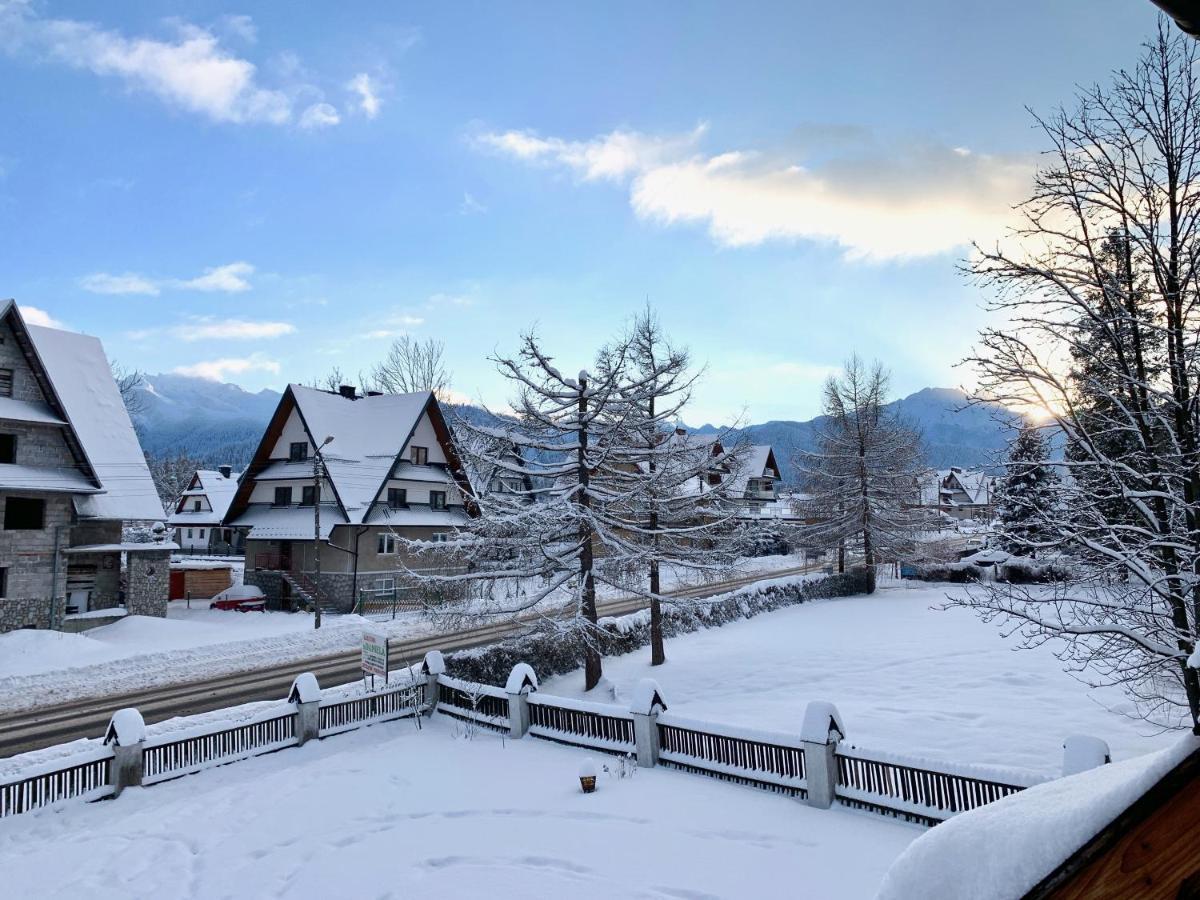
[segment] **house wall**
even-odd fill
[[[428,451],[428,462],[433,463],[447,464],[447,460],[428,415],[424,414],[421,418],[410,439],[403,449],[402,457],[409,459],[409,448],[413,445],[426,447]]]
[[[65,587],[66,557],[60,552],[68,545],[69,531],[74,515],[70,495],[0,491],[0,523],[9,496],[38,497],[45,501],[45,529],[12,532],[0,529],[0,565],[7,568],[7,588],[0,602],[0,632],[31,626],[46,628],[62,616],[62,594]],[[51,612],[55,562],[55,528],[59,529],[60,551],[58,558],[58,597]]]
[[[0,320],[0,367],[13,369],[13,398],[26,401],[44,402],[43,396],[34,375],[14,337],[13,333],[6,320]]]
[[[290,444],[294,442],[304,442],[308,447],[308,454],[311,459],[315,449],[307,436],[297,410],[293,409],[281,432],[281,436],[272,449],[269,458],[275,460],[285,460],[290,458]]]
[[[446,495],[447,506],[462,506],[462,495],[457,485],[450,483],[425,482],[402,479],[389,479],[378,497],[382,505],[386,505],[388,489],[406,489],[408,505],[430,504],[430,491],[443,491]]]
[[[126,596],[126,607],[130,615],[151,616],[165,618],[167,614],[169,590],[169,570],[170,550],[147,551],[128,554],[128,566]]]

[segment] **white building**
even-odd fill
[[[214,470],[196,470],[186,489],[180,495],[175,510],[168,519],[168,525],[175,529],[175,541],[184,551],[193,552],[227,554],[240,553],[243,549],[239,532],[222,525],[235,493],[241,473],[235,473],[230,466],[221,466]]]

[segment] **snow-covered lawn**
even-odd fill
[[[605,673],[619,700],[627,699],[636,680],[647,676],[657,679],[672,710],[682,715],[793,733],[798,730],[808,700],[834,701],[845,720],[849,740],[867,747],[962,763],[1001,765],[1057,774],[1061,761],[1061,743],[1066,736],[1084,732],[1107,740],[1117,760],[1164,747],[1176,738],[1114,711],[1129,708],[1117,690],[1091,691],[1065,671],[1049,648],[1021,651],[967,610],[934,610],[956,586],[885,587],[873,595],[817,601],[666,641],[667,665],[651,668],[648,649],[604,661]],[[582,675],[574,673],[544,681],[542,689],[556,695],[582,697]]]
[[[116,800],[0,820],[0,862],[6,896],[76,899],[81,898],[337,897],[726,898],[746,897],[871,898],[889,864],[923,829],[863,812],[812,809],[791,798],[661,768],[619,779],[600,773],[596,794],[581,794],[576,773],[586,752],[528,738],[514,743],[486,733],[466,741],[452,722],[437,716],[418,734],[410,720],[382,725],[148,788],[132,788]]]

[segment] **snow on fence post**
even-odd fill
[[[141,785],[143,780],[145,728],[143,717],[136,708],[125,708],[114,713],[106,730],[103,742],[112,745],[113,753],[112,769],[113,797],[118,797],[125,787]]]
[[[643,678],[636,685],[631,699],[630,710],[633,721],[638,767],[654,767],[658,761],[660,749],[659,735],[657,723],[658,715],[667,709],[667,704],[656,681],[649,678]]]
[[[420,671],[426,676],[426,689],[427,715],[432,715],[436,709],[439,699],[439,693],[438,680],[440,675],[445,674],[446,668],[442,653],[436,649],[426,652]]]
[[[321,698],[321,690],[317,680],[312,673],[305,672],[295,677],[288,696],[288,702],[295,705],[297,711],[295,731],[298,747],[310,740],[318,738],[320,729],[320,713],[319,702]]]
[[[830,808],[834,802],[838,780],[836,757],[837,743],[845,737],[845,729],[836,707],[827,701],[809,701],[801,728],[800,738],[804,753],[804,765],[807,789],[806,803],[819,808]]]
[[[1087,735],[1070,735],[1063,743],[1063,776],[1074,775],[1112,762],[1109,745],[1102,739]]]
[[[538,679],[532,667],[523,662],[515,665],[508,678],[505,686],[508,702],[510,737],[518,740],[528,732],[530,722],[528,694],[538,689]]]

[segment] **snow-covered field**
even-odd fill
[[[132,788],[116,800],[0,820],[0,862],[6,896],[74,899],[78,898],[357,897],[703,898],[724,897],[870,898],[891,862],[923,829],[849,809],[814,810],[791,798],[665,769],[643,770],[623,780],[600,773],[596,794],[581,794],[576,772],[587,752],[529,739],[511,743],[489,733],[467,741],[451,721],[438,716],[418,734],[410,721],[390,723],[147,788]]]
[[[650,668],[648,648],[604,663],[606,676],[622,701],[640,677],[653,677],[660,683],[672,711],[688,716],[781,731],[797,731],[809,699],[834,701],[845,720],[849,740],[867,747],[963,763],[1001,765],[1057,774],[1064,737],[1080,732],[1108,740],[1115,759],[1125,758],[1169,745],[1176,738],[1116,712],[1128,707],[1118,690],[1091,691],[1064,670],[1049,648],[1021,650],[967,610],[933,610],[955,585],[882,587],[875,595],[819,601],[667,640],[667,665]],[[582,697],[582,675],[574,673],[547,680],[541,689],[553,694]]]

